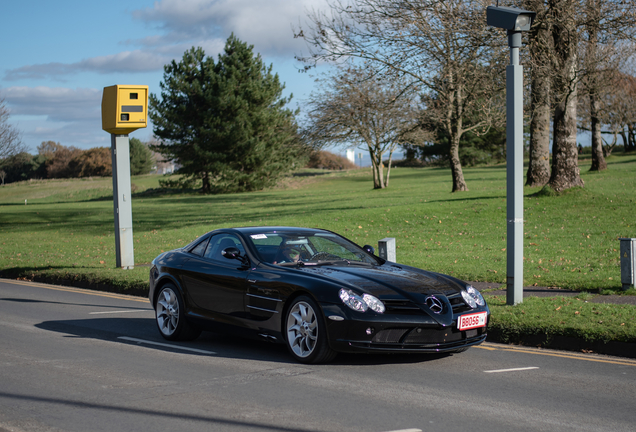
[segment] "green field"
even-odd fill
[[[342,234],[358,243],[375,245],[383,237],[396,237],[398,262],[453,275],[468,281],[506,282],[506,205],[505,166],[466,168],[464,172],[470,191],[452,194],[450,170],[439,168],[392,168],[389,189],[373,191],[370,169],[335,172],[305,170],[285,180],[277,189],[253,193],[207,196],[194,193],[173,193],[157,190],[160,177],[151,175],[132,178],[135,264],[148,264],[160,252],[185,245],[200,235],[214,228],[253,225],[285,225],[326,228]],[[147,287],[149,267],[138,266],[133,270],[116,269],[111,178],[100,179],[31,181],[0,187],[0,277],[35,279],[61,283],[78,282],[103,285],[124,292],[142,293]],[[541,195],[539,189],[525,188],[524,285],[552,286],[606,294],[622,294],[620,280],[619,237],[636,237],[636,156],[620,156],[608,158],[609,169],[601,173],[588,173],[589,160],[581,163],[585,186],[558,196]],[[520,341],[526,334],[555,334],[590,339],[636,342],[636,306],[596,305],[585,303],[586,294],[557,310],[549,300],[527,298],[522,307],[505,306],[505,299],[491,297],[491,327],[504,331],[504,339]],[[599,319],[599,313],[609,318]]]
[[[136,264],[148,263],[162,251],[185,245],[197,236],[215,228],[248,225],[295,225],[330,229],[349,237],[359,244],[377,245],[377,241],[385,237],[396,237],[398,262],[454,275],[472,281],[505,282],[506,212],[505,166],[465,169],[465,175],[470,191],[452,194],[450,172],[440,168],[393,168],[390,187],[384,190],[372,190],[370,169],[331,173],[306,171],[285,181],[285,185],[275,190],[231,195],[157,194],[159,176],[133,177],[133,214]],[[609,169],[601,174],[582,171],[585,187],[570,191],[561,196],[537,196],[538,189],[525,188],[524,263],[524,284],[608,292],[620,291],[619,238],[636,236],[636,156],[615,156],[609,159]],[[114,278],[124,284],[143,285],[148,280],[145,267],[126,272],[115,268],[111,178],[87,180],[63,180],[33,181],[6,185],[0,189],[0,266],[3,275],[28,277],[33,274],[100,280]]]

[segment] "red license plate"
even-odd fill
[[[482,327],[486,326],[487,318],[487,312],[481,312],[479,313],[469,314],[460,316],[458,320],[458,329],[461,331],[476,328]]]

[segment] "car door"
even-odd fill
[[[282,312],[281,288],[285,287],[281,271],[275,271],[265,268],[261,265],[251,271],[249,278],[245,303],[249,315],[249,319],[257,321],[265,321]]]
[[[237,247],[244,255],[244,248],[238,237],[232,234],[222,233],[214,235],[210,238],[203,256],[194,255],[183,265],[183,280],[189,299],[195,308],[201,313],[222,322],[233,324],[238,324],[237,320],[244,317],[244,298],[247,287],[247,277],[249,269],[238,260],[229,259],[222,256],[221,252],[228,247]]]

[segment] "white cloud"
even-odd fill
[[[7,71],[4,79],[11,81],[23,79],[41,79],[49,77],[57,78],[81,72],[93,72],[104,74],[121,72],[128,73],[145,72],[161,70],[164,64],[172,60],[161,53],[136,50],[134,51],[126,51],[111,55],[101,56],[85,59],[75,63],[53,63],[29,65]]]
[[[102,90],[92,89],[74,89],[59,87],[40,87],[9,87],[2,90],[2,94],[11,110],[12,115],[39,116],[46,116],[47,120],[58,122],[76,122],[88,120],[101,120],[101,102]]]
[[[6,71],[4,79],[10,81],[29,79],[52,79],[64,82],[71,75],[83,72],[103,74],[118,73],[137,73],[159,71],[171,60],[180,58],[185,51],[193,46],[201,46],[208,55],[215,56],[222,51],[226,40],[232,32],[241,40],[254,46],[256,51],[264,56],[291,59],[306,48],[304,41],[293,37],[292,26],[296,27],[304,21],[308,10],[324,8],[327,0],[161,0],[152,7],[131,12],[134,18],[158,27],[162,33],[135,40],[121,41],[127,45],[137,45],[144,48],[114,54],[88,58],[72,63],[51,63],[27,65]]]
[[[163,0],[154,3],[153,7],[134,11],[133,17],[149,23],[154,23],[167,33],[161,39],[146,39],[146,43],[153,44],[165,41],[218,38],[225,40],[233,32],[239,39],[255,46],[255,50],[263,55],[284,56],[293,57],[294,53],[304,48],[304,42],[300,39],[294,39],[292,27],[304,21],[307,11],[313,8],[320,8],[326,5],[326,0]]]

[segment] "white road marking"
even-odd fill
[[[134,342],[141,344],[146,344],[160,346],[169,348],[199,353],[202,354],[215,355],[215,352],[207,351],[186,347],[175,345],[168,344],[145,340],[123,336],[117,338],[119,339]]]
[[[131,310],[115,311],[111,311],[93,312],[88,313],[92,315],[95,314],[111,314],[126,313],[141,312],[154,311],[151,309],[142,309],[138,310]]]
[[[420,429],[410,428],[412,429],[407,429],[391,431],[386,431],[389,432],[422,432],[422,430]]]
[[[491,370],[483,371],[486,373],[498,373],[505,372],[522,371],[526,370],[539,369],[539,367],[524,367],[522,368],[515,368],[505,369],[495,370]]]

